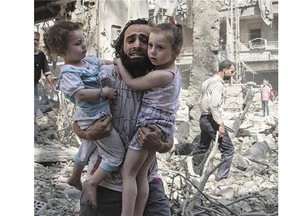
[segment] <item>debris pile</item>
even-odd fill
[[[277,101],[270,105],[271,116],[262,117],[260,112],[248,112],[239,129],[233,141],[235,148],[235,152],[229,178],[219,182],[215,182],[214,169],[219,165],[220,159],[219,149],[216,151],[212,161],[212,172],[204,177],[195,174],[191,155],[180,155],[175,153],[175,149],[168,153],[157,155],[160,174],[164,183],[165,191],[170,201],[172,215],[181,215],[185,216],[196,215],[278,215],[278,128]],[[79,145],[79,139],[73,132],[71,127],[73,108],[72,106],[64,100],[60,103],[67,103],[46,113],[37,120],[40,128],[39,135],[34,145],[35,149],[34,156],[34,200],[45,206],[39,215],[56,215],[79,215],[79,202],[80,192],[66,183],[71,173],[73,164],[72,159]],[[225,118],[228,123],[236,119],[239,113],[225,111]],[[183,124],[185,113],[181,113],[181,121],[176,121],[179,126]],[[181,131],[175,135],[181,142],[185,140],[181,135]],[[64,98],[59,97],[60,101]],[[86,178],[84,173],[83,180]]]

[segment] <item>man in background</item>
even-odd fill
[[[53,88],[53,76],[51,71],[50,70],[47,59],[45,53],[39,50],[40,33],[38,32],[34,32],[34,139],[36,139],[37,138],[38,128],[36,120],[37,114],[37,112],[39,108],[39,94],[38,87],[39,81],[41,78],[42,74],[44,74],[48,82],[48,89],[52,90]]]
[[[234,151],[234,146],[224,125],[223,118],[222,120],[221,105],[223,104],[224,96],[224,81],[229,79],[234,75],[235,71],[235,64],[228,60],[224,60],[219,64],[219,68],[217,73],[213,76],[203,82],[201,92],[201,114],[199,122],[201,131],[200,136],[200,142],[193,142],[195,151],[201,155],[193,157],[193,165],[197,167],[201,164],[203,164],[203,160],[205,157],[204,153],[208,151],[212,140],[215,140],[216,134],[218,130],[219,133],[219,137],[218,141],[219,145],[219,149],[221,153],[221,161],[222,163],[219,167],[215,179],[217,181],[228,178],[228,176],[232,162]],[[201,166],[200,171],[201,176],[203,169]]]

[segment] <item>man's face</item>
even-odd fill
[[[235,73],[235,69],[234,65],[231,65],[230,68],[226,68],[224,72],[224,76],[223,80],[230,80],[230,79]]]
[[[140,24],[136,24],[129,26],[126,30],[124,36],[124,40],[123,49],[120,53],[120,57],[124,67],[128,70],[133,77],[137,77],[142,76],[148,72],[146,71],[152,69],[152,65],[148,57],[147,52],[148,43],[149,35],[151,30],[149,26],[148,25]]]
[[[40,35],[34,33],[34,50],[36,51],[37,50],[39,45]]]

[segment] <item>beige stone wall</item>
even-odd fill
[[[193,58],[191,71],[189,79],[189,86],[188,93],[187,104],[189,108],[189,138],[194,138],[199,132],[199,122],[200,112],[198,104],[197,105],[200,95],[201,83],[216,72],[218,68],[218,53],[219,45],[220,13],[220,6],[223,1],[217,0],[194,0],[193,3],[193,11],[194,23],[192,47],[193,47]]]

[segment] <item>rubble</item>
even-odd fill
[[[200,187],[201,177],[196,174],[193,169],[191,155],[176,155],[174,151],[157,155],[160,175],[163,181],[165,190],[170,202],[172,215],[181,215],[185,216],[196,215],[277,215],[278,209],[278,125],[277,109],[278,105],[276,101],[270,107],[272,116],[262,117],[260,112],[248,112],[233,141],[235,148],[235,152],[229,178],[216,183],[214,173],[208,176],[202,190],[197,191],[196,187]],[[79,215],[79,202],[80,192],[66,183],[71,173],[73,164],[72,159],[79,145],[79,141],[71,129],[70,111],[73,107],[66,107],[52,110],[39,117],[38,121],[40,129],[38,138],[34,145],[35,149],[34,157],[34,200],[46,206],[39,215],[43,216],[64,215]],[[185,116],[186,111],[184,107],[179,115],[181,118],[177,120],[177,125],[184,128],[187,123]],[[182,134],[178,129],[175,140],[176,145],[187,140],[187,133]],[[239,115],[225,110],[226,121],[232,121]],[[213,162],[214,169],[220,161],[220,153],[217,149]],[[192,206],[192,201],[198,191],[200,199]],[[263,155],[259,158],[259,145],[264,148],[260,151]],[[257,150],[258,154],[252,153],[253,148]],[[85,179],[85,170],[82,178]]]

